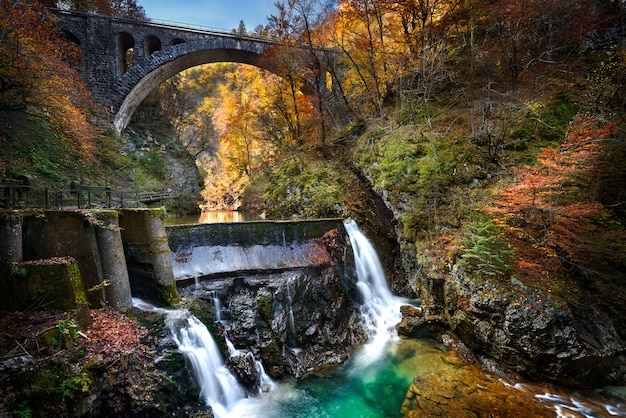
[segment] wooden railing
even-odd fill
[[[136,192],[116,190],[109,188],[102,188],[79,186],[72,185],[71,189],[37,189],[29,186],[10,184],[0,184],[0,209],[38,208],[51,209],[60,209],[113,208],[124,208],[143,207],[169,199],[175,199],[179,197],[178,193],[170,191],[150,192]]]

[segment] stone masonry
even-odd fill
[[[276,69],[267,67],[261,58],[262,54],[274,44],[273,40],[196,29],[179,27],[156,23],[79,12],[50,9],[57,19],[61,29],[68,38],[79,44],[83,52],[83,75],[97,102],[105,106],[119,133],[126,127],[134,111],[144,98],[161,83],[177,73],[197,65],[218,62],[234,62],[254,65],[279,74]]]

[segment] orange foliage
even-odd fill
[[[92,155],[94,147],[91,141],[93,134],[88,118],[87,110],[91,104],[91,98],[78,71],[72,66],[80,62],[80,54],[78,48],[60,36],[54,23],[41,7],[31,6],[10,2],[0,2],[0,81],[0,110],[21,110],[49,120],[68,140],[72,148],[84,158],[88,158]]]
[[[599,180],[597,166],[605,161],[602,142],[615,134],[620,120],[600,126],[590,117],[582,117],[575,122],[568,133],[565,142],[558,148],[549,148],[542,151],[536,165],[515,170],[517,181],[501,190],[494,205],[482,208],[496,217],[496,222],[508,232],[511,241],[517,248],[518,268],[528,274],[535,270],[535,274],[560,268],[586,280],[589,276],[602,274],[604,269],[612,263],[620,263],[623,256],[620,249],[626,233],[618,223],[612,220],[611,212],[596,200],[595,182]]]

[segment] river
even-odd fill
[[[264,218],[256,214],[245,212],[230,210],[204,210],[199,215],[195,215],[178,217],[167,217],[164,222],[167,225],[177,225],[202,223],[200,224],[211,223],[243,222],[258,220],[263,220]]]
[[[353,222],[346,222],[346,228],[354,249],[359,288],[363,298],[361,317],[370,329],[370,340],[355,350],[351,358],[343,365],[299,381],[291,379],[273,383],[264,373],[265,389],[254,396],[247,396],[225,366],[222,355],[217,351],[211,335],[201,323],[187,312],[168,311],[169,323],[177,322],[178,326],[169,326],[181,352],[189,357],[195,375],[202,387],[201,396],[218,417],[276,417],[280,418],[301,417],[399,417],[409,388],[413,383],[419,392],[419,399],[406,406],[417,416],[529,416],[590,417],[626,416],[626,405],[605,395],[611,391],[623,391],[623,387],[577,392],[542,384],[516,381],[502,374],[485,372],[480,366],[462,363],[452,351],[440,342],[428,338],[418,339],[402,339],[397,336],[394,326],[400,319],[399,306],[411,302],[393,296],[387,287],[383,272],[374,248]],[[221,212],[196,218],[195,222],[213,222],[217,219],[235,221],[239,214]],[[424,409],[415,411],[416,404]]]

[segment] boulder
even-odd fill
[[[240,352],[230,356],[227,360],[227,366],[245,387],[250,390],[258,389],[261,379],[261,368],[260,368],[251,352]]]

